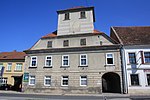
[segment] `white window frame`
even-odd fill
[[[138,75],[139,82],[139,85],[132,85],[131,82],[131,77],[132,73],[129,73],[129,85],[132,87],[137,87],[141,86],[140,78],[140,74],[138,73],[133,73],[136,74]]]
[[[143,53],[144,63],[146,63],[145,60],[145,54],[146,52],[150,52],[150,51],[144,51]],[[148,62],[148,64],[149,64],[149,63]]]
[[[29,85],[33,85],[31,86],[35,85],[36,82],[36,76],[34,75],[30,75],[29,77]],[[35,81],[35,83],[33,84],[30,83],[31,81],[31,79],[33,80],[34,79]],[[33,76],[35,77],[33,78],[30,77]]]
[[[82,75],[80,77],[80,86],[87,86],[88,82],[86,85],[82,85],[82,80],[84,80],[85,82],[85,79],[87,83],[88,79],[87,81],[87,75]],[[81,78],[82,76],[85,77],[86,76],[86,78]]]
[[[114,53],[106,53],[106,61],[106,65],[114,65]],[[113,64],[108,64],[107,62],[107,58],[110,58],[108,57],[107,56],[108,54],[112,54]]]
[[[4,67],[3,63],[0,63],[0,70],[1,72],[3,65]]]
[[[149,86],[150,86],[150,85],[148,85],[147,78],[147,74],[150,74],[150,72],[145,72],[145,78],[146,86]]]
[[[88,58],[87,54],[80,54],[80,66],[88,66]],[[84,65],[82,65],[81,61],[82,63],[82,59],[86,59],[86,64]],[[86,56],[86,58],[82,58],[82,56]]]
[[[44,86],[51,86],[51,76],[45,76],[44,79]],[[46,84],[46,80],[50,80],[50,84]]]
[[[62,66],[69,66],[69,55],[62,55]],[[68,65],[64,65],[64,57],[67,56],[68,57],[67,61],[68,59]]]
[[[22,63],[16,63],[15,70],[16,71],[22,71],[23,65]],[[20,68],[22,69],[17,69]]]
[[[12,63],[7,63],[7,69],[5,70],[10,71],[11,71],[12,67]]]
[[[45,66],[48,67],[52,67],[52,63],[52,56],[47,56],[45,58]],[[51,61],[51,65],[50,66],[46,65],[47,64],[47,60],[50,60]],[[49,57],[51,58],[51,59],[46,59]]]
[[[65,75],[61,77],[61,86],[69,86],[69,81],[69,76]],[[63,82],[63,80],[68,80],[68,85],[64,85]],[[68,77],[68,78],[62,78],[64,77]]]
[[[37,67],[37,56],[31,56],[30,65],[30,67]],[[36,58],[35,62],[36,60],[36,65],[34,66],[32,66],[32,59],[35,58]]]

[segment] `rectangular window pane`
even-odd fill
[[[113,54],[106,54],[106,58],[107,62],[106,60],[107,64],[114,64],[113,60],[114,58],[113,59]]]
[[[87,76],[80,76],[80,86],[87,86]]]
[[[45,84],[44,82],[45,86],[50,86],[51,84],[51,76],[45,76],[45,82],[44,80]]]
[[[22,69],[22,64],[21,63],[17,63],[16,65],[16,69],[15,70],[21,71]]]
[[[52,46],[52,41],[48,41],[47,44],[47,48],[51,48]]]
[[[80,18],[86,18],[85,11],[81,11],[83,12],[80,12]]]
[[[132,64],[136,64],[136,57],[135,53],[129,53],[129,63]]]
[[[64,40],[63,45],[64,47],[69,46],[69,40]]]
[[[47,56],[45,62],[45,66],[49,67],[52,66],[52,57],[51,56]]]
[[[150,74],[147,74],[147,84],[150,85]]]
[[[150,63],[150,52],[144,52],[145,62],[146,63]]]
[[[81,46],[86,45],[86,39],[82,39],[81,38],[80,43]]]
[[[69,66],[69,56],[65,55],[66,56],[62,56],[62,66]]]
[[[32,74],[29,78],[29,85],[35,85],[35,76],[32,76]]]
[[[87,55],[85,54],[81,54],[80,57],[80,66],[87,66]]]
[[[69,79],[68,76],[62,76],[62,86],[68,86]]]
[[[31,67],[35,67],[37,64],[37,57],[31,57]]]
[[[130,75],[131,77],[131,85],[135,86],[139,85],[139,78],[138,74],[132,74]]]
[[[69,13],[65,13],[65,19],[63,20],[69,20]]]
[[[0,71],[2,69],[3,65],[3,63],[0,63]]]
[[[12,63],[8,63],[7,67],[7,71],[11,71],[12,65]]]

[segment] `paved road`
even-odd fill
[[[105,95],[93,96],[71,96],[55,95],[47,95],[37,94],[39,95],[35,94],[30,94],[14,93],[2,93],[1,91],[0,96],[0,100],[150,100],[150,96],[132,96],[126,95],[126,96],[122,94],[123,95],[114,95],[116,94],[112,95],[113,94],[109,95],[107,95],[103,96]]]

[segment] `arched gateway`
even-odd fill
[[[121,86],[120,83],[121,85],[120,80],[120,76],[118,74],[111,72],[107,72],[109,73],[105,73],[102,77],[102,92],[105,93],[121,93]]]

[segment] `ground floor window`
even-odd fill
[[[44,85],[46,86],[50,86],[51,84],[51,76],[45,76],[44,81]]]
[[[137,74],[130,74],[131,80],[131,85],[134,86],[138,86],[139,84],[139,75]]]
[[[7,84],[7,78],[5,78],[1,77],[0,80],[0,84]]]
[[[29,80],[29,85],[35,85],[35,76],[34,75],[30,75]]]
[[[146,74],[147,76],[147,85],[150,85],[150,74]]]
[[[80,86],[87,86],[87,76],[80,76]]]
[[[68,86],[69,82],[69,77],[67,76],[62,76],[62,78],[61,83],[62,81],[61,85],[64,86]]]

